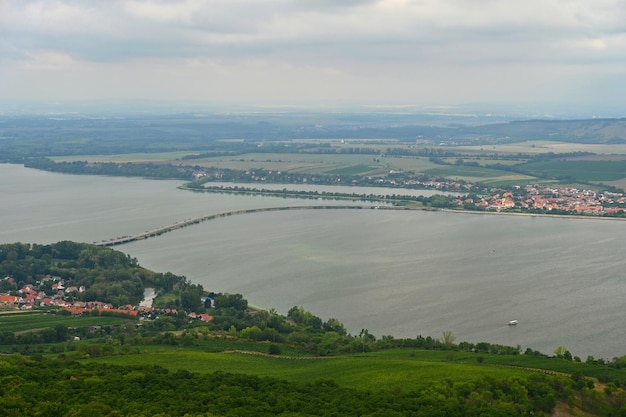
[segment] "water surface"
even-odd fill
[[[241,293],[254,305],[283,313],[296,304],[324,318],[337,317],[355,334],[365,327],[378,336],[414,337],[418,335],[441,337],[442,331],[452,331],[459,341],[488,342],[529,347],[550,353],[561,344],[584,360],[587,354],[608,359],[626,354],[626,326],[622,317],[626,307],[626,282],[624,274],[625,222],[584,219],[480,215],[438,212],[367,210],[306,210],[257,213],[220,218],[168,233],[159,237],[115,247],[135,257],[147,268],[184,275],[212,291]],[[49,243],[64,240],[92,242],[160,227],[190,218],[234,210],[312,204],[312,200],[190,192],[177,189],[178,181],[159,181],[130,178],[64,175],[34,170],[15,165],[0,165],[0,242]],[[519,320],[519,326],[506,326],[511,319]]]
[[[611,358],[623,354],[626,341],[623,313],[626,309],[623,250],[623,222],[593,220],[477,215],[421,211],[331,210],[259,213],[215,220],[176,234],[165,235],[159,240],[131,243],[124,248],[152,268],[174,270],[213,290],[243,293],[253,304],[285,312],[294,305],[300,305],[322,317],[338,317],[354,333],[365,327],[378,336],[414,337],[418,335],[441,337],[442,331],[451,330],[459,340],[481,341],[533,348],[550,353],[561,344],[584,359],[588,355]],[[512,319],[520,320],[517,327],[506,325]]]

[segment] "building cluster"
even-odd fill
[[[40,307],[71,307],[77,294],[85,292],[86,288],[83,286],[78,287],[69,285],[67,287],[65,281],[60,277],[48,275],[36,284],[26,284],[15,291],[0,294],[0,305],[18,307],[24,310]],[[8,282],[9,286],[17,286],[13,277],[6,277],[2,280]],[[48,291],[43,289],[48,286]]]
[[[605,192],[565,187],[557,188],[534,186],[529,185],[525,187],[516,186],[514,191],[506,191],[495,188],[490,190],[488,194],[478,198],[458,199],[454,201],[457,205],[466,207],[473,206],[479,209],[498,211],[514,210],[518,211],[568,213],[586,215],[599,215],[616,216],[626,213],[626,196],[622,193],[603,191]]]
[[[98,301],[80,301],[75,299],[77,294],[85,292],[86,287],[65,286],[66,282],[60,277],[48,275],[36,284],[26,284],[15,291],[0,293],[0,307],[9,308],[18,308],[22,310],[28,310],[46,307],[55,307],[66,310],[73,315],[91,314],[93,311],[124,314],[138,317],[143,320],[152,320],[161,315],[175,316],[179,314],[179,310],[167,308],[157,308],[150,306],[129,304],[122,306],[115,307],[110,303]],[[193,312],[186,313],[190,318],[206,322],[210,321],[214,318],[207,314],[201,314]],[[15,279],[11,277],[2,278],[11,286],[16,286]],[[48,291],[44,291],[44,287],[48,287]]]

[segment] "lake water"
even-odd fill
[[[248,214],[216,219],[154,238],[115,247],[139,259],[140,264],[151,269],[184,275],[212,291],[241,293],[254,305],[283,313],[296,304],[324,318],[337,317],[353,334],[365,327],[378,336],[414,337],[418,335],[441,337],[442,331],[452,331],[459,341],[486,342],[526,346],[549,354],[561,344],[584,360],[587,354],[608,359],[626,354],[626,280],[624,276],[626,237],[626,221],[465,214],[438,212],[371,210],[299,210]],[[30,242],[47,243],[67,239],[89,242],[139,232],[194,217],[244,208],[311,205],[311,200],[304,200],[185,192],[175,188],[181,182],[54,174],[11,165],[0,165],[0,242]],[[506,325],[512,319],[520,320],[517,326]]]

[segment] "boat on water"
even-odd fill
[[[513,326],[518,324],[518,320],[510,320],[508,323],[509,326]]]

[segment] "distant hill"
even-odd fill
[[[0,117],[0,161],[21,163],[30,158],[69,155],[103,155],[154,152],[193,151],[248,152],[259,142],[286,141],[305,139],[374,139],[381,141],[392,139],[410,143],[426,141],[436,144],[441,142],[474,145],[516,142],[530,140],[549,140],[566,142],[615,144],[626,143],[626,119],[556,120],[533,120],[477,125],[467,120],[433,118],[418,114],[405,114],[401,115],[305,113],[297,115],[279,115],[271,114],[237,115],[219,114],[202,117],[186,114],[163,116],[137,116],[125,118],[54,118],[41,116],[23,117]]]
[[[626,119],[620,119],[559,120],[532,120],[486,125],[459,129],[462,137],[472,136],[484,138],[488,136],[495,142],[512,142],[530,140],[549,140],[579,143],[598,143],[609,144],[626,143]]]

